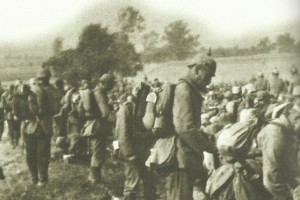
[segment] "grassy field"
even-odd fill
[[[102,183],[95,186],[91,186],[88,181],[89,168],[87,163],[75,164],[71,164],[56,160],[51,160],[49,171],[49,183],[45,188],[40,188],[31,185],[30,178],[25,159],[25,155],[22,152],[22,147],[18,146],[16,149],[12,149],[6,132],[0,144],[0,165],[3,169],[6,177],[5,181],[0,181],[0,199],[3,200],[111,200],[112,195],[121,195],[124,181],[124,177],[123,173],[124,169],[122,162],[119,160],[109,156],[103,170],[103,178]],[[157,190],[157,200],[161,200],[165,199],[164,188],[160,180]],[[142,193],[139,193],[137,198],[142,199]],[[56,148],[52,147],[52,151]]]
[[[259,55],[251,56],[239,57],[217,58],[217,69],[216,76],[212,81],[216,83],[224,82],[245,81],[249,80],[252,76],[256,76],[259,71],[263,72],[267,78],[275,66],[280,72],[280,76],[285,79],[288,79],[290,76],[289,70],[292,65],[294,65],[300,70],[300,55],[282,54],[278,54],[276,55]],[[187,69],[186,67],[189,63],[189,61],[178,61],[174,62],[171,62],[159,64],[149,64],[145,65],[144,71],[138,75],[136,79],[141,79],[143,74],[147,74],[150,79],[157,78],[171,82],[175,82],[184,75]]]
[[[284,79],[288,79],[290,77],[289,70],[292,65],[298,66],[300,72],[300,56],[291,54],[275,54],[273,55],[259,55],[239,57],[217,58],[217,71],[216,76],[213,81],[216,82],[228,82],[249,80],[253,76],[254,76],[260,71],[264,73],[268,77],[275,66],[280,71],[281,75]],[[17,79],[26,80],[35,76],[38,69],[47,58],[44,56],[35,56],[7,58],[0,56],[0,79],[3,83],[5,85],[12,82]],[[140,80],[143,74],[147,74],[150,79],[159,78],[160,80],[164,80],[172,82],[176,82],[179,78],[185,74],[186,67],[189,63],[188,59],[187,61],[177,61],[155,64],[144,64],[144,70],[138,74],[139,75],[133,79]]]

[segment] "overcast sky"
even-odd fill
[[[295,20],[300,19],[300,11],[299,13],[300,4],[300,0],[183,0],[138,0],[148,6],[164,12],[171,12],[186,15],[190,15],[207,25],[217,32],[229,35],[241,34],[246,33],[255,29],[261,29],[261,28],[289,22]],[[0,41],[9,41],[24,40],[45,34],[54,30],[66,24],[81,13],[85,9],[89,8],[101,0],[0,0]],[[126,0],[120,0],[123,4]]]

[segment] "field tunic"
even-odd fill
[[[290,123],[286,117],[282,115],[281,117],[272,121],[283,125],[283,128],[272,124],[267,125],[258,135],[258,147],[262,150],[263,164],[263,183],[266,189],[275,197],[285,197],[289,196],[289,188],[293,188],[297,186],[295,178],[299,176],[299,167],[297,161],[297,155],[299,146],[295,139],[295,134],[293,131]]]

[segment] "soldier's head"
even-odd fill
[[[201,56],[201,57],[194,60],[193,60],[192,64],[188,65],[189,70],[188,71],[188,75],[191,80],[196,84],[199,89],[204,90],[207,88],[205,87],[211,83],[211,79],[215,76],[216,68],[216,63],[213,58],[212,58],[208,56]]]
[[[89,88],[89,81],[85,79],[83,79],[82,81],[81,79],[80,85],[82,89],[86,89]]]
[[[12,94],[14,93],[15,87],[13,84],[10,84],[8,87],[8,92]]]
[[[100,77],[99,81],[99,85],[102,89],[106,91],[110,91],[114,86],[116,82],[115,83],[115,79],[114,75],[110,74],[104,74]]]
[[[291,74],[293,75],[298,74],[298,70],[293,64],[290,70]]]
[[[59,78],[55,80],[55,87],[59,89],[64,90],[64,81],[60,78]]]
[[[43,67],[41,68],[40,69],[37,74],[37,82],[41,84],[42,82],[42,84],[45,83],[49,83],[51,75],[51,73],[49,69]]]
[[[279,72],[277,68],[274,68],[272,71],[272,75],[276,77],[280,76],[279,75]]]
[[[263,79],[264,78],[264,74],[261,72],[259,72],[257,76],[259,79]]]

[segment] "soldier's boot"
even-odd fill
[[[101,180],[101,168],[99,167],[91,167],[89,178],[88,178],[91,184],[94,185],[100,182]]]
[[[39,181],[38,186],[43,186],[47,184],[48,182],[48,163],[42,163],[44,164],[40,164],[39,167],[38,172],[39,170]]]
[[[28,166],[31,176],[31,180],[32,184],[37,184],[38,182],[38,172],[37,167],[35,163],[32,163],[28,162],[28,164],[27,162]]]

